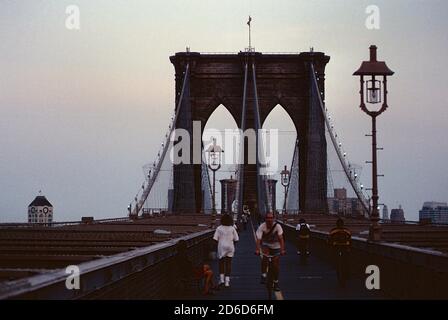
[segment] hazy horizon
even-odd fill
[[[247,47],[247,17],[252,16],[252,43],[259,52],[281,52],[320,51],[332,57],[326,69],[326,104],[350,160],[363,166],[362,180],[365,186],[370,186],[370,166],[364,163],[371,158],[371,141],[364,135],[370,132],[370,118],[359,109],[359,80],[351,75],[368,56],[371,43],[378,45],[378,60],[384,60],[395,73],[388,81],[389,109],[378,119],[378,144],[385,149],[379,152],[379,173],[386,175],[379,180],[380,203],[388,204],[389,210],[402,205],[407,219],[416,220],[424,201],[448,201],[448,174],[444,166],[448,157],[447,125],[448,121],[448,97],[445,92],[448,82],[445,72],[448,66],[447,2],[442,0],[422,1],[312,1],[153,1],[135,0],[11,1],[0,2],[0,161],[0,222],[23,222],[27,220],[27,206],[41,190],[54,205],[54,221],[78,220],[83,216],[102,218],[126,216],[128,207],[144,180],[142,165],[154,162],[174,108],[174,69],[168,57],[188,47],[198,52],[237,52]],[[380,30],[370,30],[365,27],[366,7],[373,4],[380,8]],[[80,10],[81,30],[67,30],[65,8],[76,4]],[[208,127],[222,129],[232,125],[231,115],[221,107],[207,124]],[[293,130],[291,121],[279,107],[270,117],[268,126]],[[281,150],[281,161],[290,164],[292,145]],[[217,178],[230,176],[223,171]],[[294,141],[294,134],[287,139]]]

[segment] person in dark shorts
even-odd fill
[[[310,232],[310,228],[309,224],[306,223],[305,219],[301,218],[299,221],[298,225],[296,226],[297,236],[297,249],[298,249],[297,253],[302,256],[308,256],[309,254],[309,244]]]
[[[256,255],[260,255],[260,249],[264,254],[271,255],[275,255],[272,262],[274,279],[274,291],[280,291],[278,280],[279,276],[279,255],[285,255],[285,245],[283,235],[283,230],[280,224],[275,221],[274,213],[268,212],[265,218],[265,222],[260,225],[256,232]],[[261,283],[265,283],[267,274],[268,259],[263,255],[261,266]]]
[[[336,223],[336,227],[330,231],[329,235],[328,244],[332,247],[334,255],[334,260],[336,268],[339,285],[344,288],[349,276],[349,254],[351,246],[351,233],[348,229],[344,227],[344,222],[340,217]]]

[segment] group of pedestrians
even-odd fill
[[[261,283],[265,283],[267,274],[268,262],[266,255],[270,255],[274,256],[272,265],[273,269],[274,290],[280,291],[278,282],[279,268],[279,256],[286,254],[282,226],[275,221],[274,213],[270,212],[265,215],[265,221],[260,225],[255,233],[256,241],[256,246],[255,255],[262,255],[261,266]],[[213,238],[217,243],[217,253],[219,261],[219,287],[229,287],[230,283],[231,267],[232,259],[235,253],[235,244],[239,239],[238,233],[230,215],[224,214],[221,219],[221,224],[216,230]],[[242,219],[243,225],[243,229],[246,229],[247,220],[249,215],[244,214]]]
[[[256,247],[255,254],[262,257],[261,262],[261,277],[260,281],[262,284],[266,283],[268,264],[271,269],[274,291],[280,291],[279,280],[279,264],[280,256],[286,255],[285,244],[282,226],[275,219],[275,214],[269,211],[265,216],[265,221],[259,225],[255,233],[255,241]],[[221,217],[220,225],[215,231],[213,238],[217,244],[217,256],[219,260],[219,283],[215,286],[213,282],[213,273],[210,266],[207,264],[203,266],[205,277],[205,282],[204,294],[212,294],[212,290],[217,290],[230,287],[232,266],[232,259],[235,254],[235,245],[239,240],[239,236],[233,216],[224,213]],[[351,243],[351,233],[346,227],[345,229],[343,220],[339,218],[336,223],[336,227],[331,230],[329,234],[328,243],[334,252],[337,272],[339,283],[344,287],[348,274],[348,254]],[[296,227],[297,243],[297,252],[302,258],[306,259],[310,254],[309,245],[311,232],[310,226],[304,219],[300,219]],[[243,230],[245,230],[249,215],[245,213],[244,217],[241,221]]]

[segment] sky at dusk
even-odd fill
[[[188,0],[149,1],[143,0],[1,0],[0,9],[0,222],[24,222],[27,218],[27,206],[41,190],[53,204],[56,221],[78,220],[83,216],[102,218],[125,216],[127,206],[139,189],[144,178],[142,166],[154,160],[164,138],[174,107],[174,69],[168,57],[188,47],[197,52],[237,52],[247,47],[247,17],[252,16],[252,43],[258,52],[281,52],[320,51],[332,57],[326,69],[326,103],[350,161],[364,166],[362,180],[366,186],[370,186],[370,167],[364,163],[371,157],[370,140],[364,135],[370,132],[370,118],[359,109],[359,80],[351,75],[368,56],[371,43],[378,45],[378,60],[384,60],[395,73],[389,80],[389,108],[378,120],[378,144],[385,149],[379,153],[379,172],[386,176],[379,181],[380,202],[388,205],[389,209],[402,205],[408,220],[415,220],[424,201],[448,201],[448,129],[448,76],[448,2],[441,0],[350,1],[346,0],[210,1]],[[234,128],[230,115],[221,107],[206,125],[211,128]],[[288,131],[294,128],[284,111],[279,108],[270,117],[268,126]],[[380,8],[380,30],[366,29],[366,7],[372,3]],[[80,30],[68,30],[65,25],[68,5],[77,5],[80,10]],[[295,136],[286,138],[291,144],[281,150],[281,161],[290,164]],[[217,178],[227,177],[229,173],[223,172]]]

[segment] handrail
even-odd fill
[[[72,299],[80,298],[127,276],[131,273],[138,272],[163,260],[170,258],[176,253],[174,249],[177,243],[178,241],[183,240],[196,243],[209,239],[213,234],[214,230],[208,229],[203,231],[178,238],[169,240],[165,242],[106,257],[96,260],[89,261],[79,264],[80,278],[85,278],[92,274],[99,272],[104,273],[106,268],[117,267],[116,274],[111,273],[106,276],[91,278],[96,280],[91,283],[84,282],[80,290],[66,290],[65,285],[68,275],[65,269],[60,269],[41,274],[36,275],[26,278],[0,284],[0,300],[13,298],[29,294],[38,290],[56,285],[60,285],[64,290],[57,293],[65,295],[55,297],[61,299],[65,298]],[[167,252],[162,252],[170,247],[174,250]],[[127,263],[131,265],[125,268],[122,265]],[[160,251],[159,254],[153,254]]]
[[[356,237],[358,236],[352,236],[352,247],[362,250],[368,248],[386,248],[394,250],[407,251],[418,254],[423,254],[428,255],[439,258],[448,258],[448,253],[441,252],[436,250],[414,247],[407,245],[390,242],[383,241],[373,242],[366,238]],[[323,240],[327,240],[329,236],[329,232],[317,230],[310,230],[311,236]],[[278,221],[282,226],[295,230],[295,227],[290,224],[285,223],[281,221]],[[384,249],[377,250],[378,254],[388,255]],[[446,260],[447,265],[448,267],[448,260]]]

